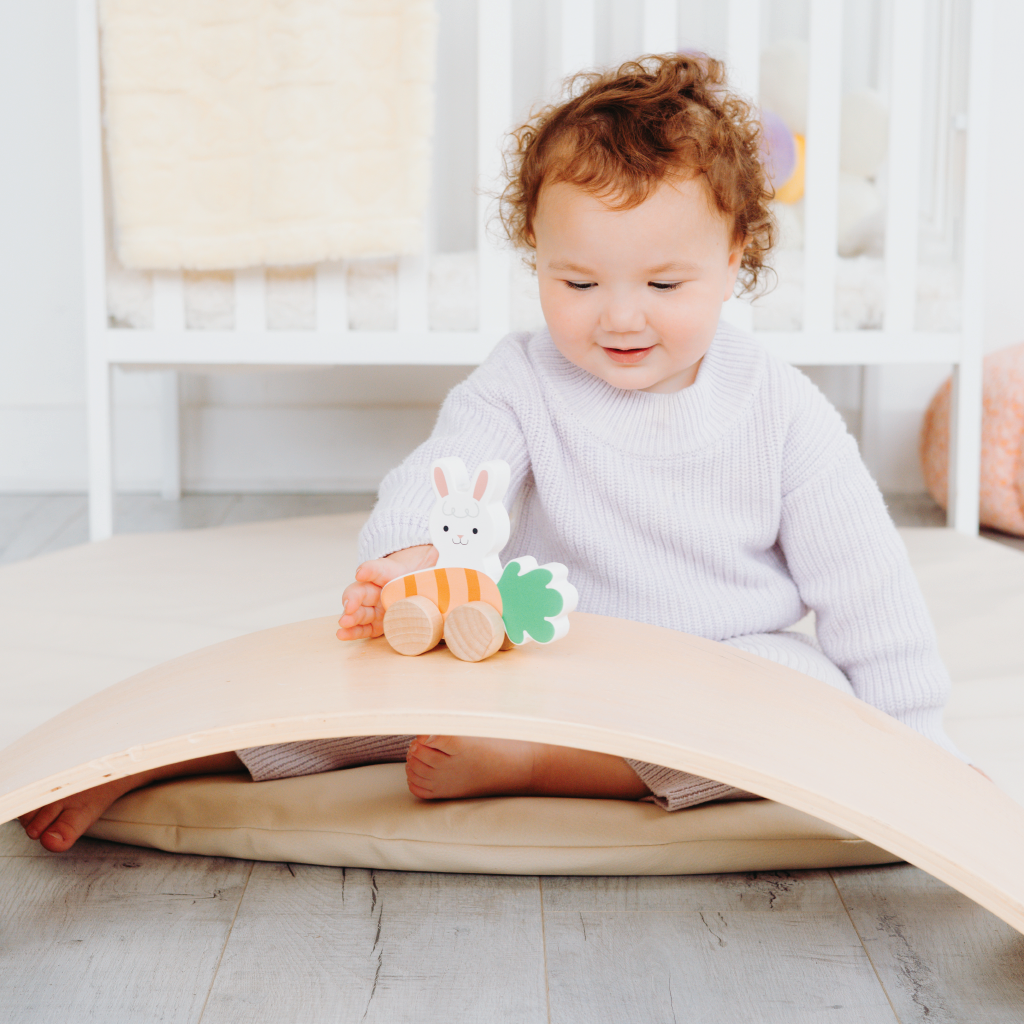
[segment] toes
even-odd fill
[[[435,769],[442,767],[449,760],[451,755],[431,746],[426,745],[418,739],[410,744],[407,761],[414,760],[421,762],[426,768]]]
[[[70,848],[91,824],[95,816],[91,815],[85,810],[77,808],[67,808],[60,815],[42,834],[39,841],[46,849],[52,852],[64,852]]]
[[[49,805],[27,815],[20,819],[29,838],[38,839],[43,847],[52,852],[63,852],[70,848],[90,825],[96,816],[90,814],[85,808],[66,807],[62,802]]]
[[[417,772],[415,763],[407,762],[406,769],[407,785],[411,793],[421,799],[430,799],[433,795],[434,790],[430,779]]]
[[[37,839],[42,832],[58,817],[63,807],[63,803],[54,803],[40,808],[23,816],[19,819],[25,829],[27,835],[32,839]]]
[[[446,755],[451,755],[457,753],[460,745],[460,737],[432,735],[426,736],[416,736],[416,741],[424,748],[436,750]]]

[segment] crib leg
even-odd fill
[[[111,368],[104,359],[91,358],[87,368],[87,426],[89,505],[89,534],[92,541],[105,540],[113,535],[113,462]]]
[[[161,475],[161,496],[166,500],[181,500],[180,421],[179,390],[179,375],[175,370],[161,372],[161,400],[160,407],[162,456]]]
[[[977,536],[979,529],[980,463],[982,410],[983,401],[981,361],[964,361],[953,369],[950,422],[947,518],[948,525],[959,532]]]

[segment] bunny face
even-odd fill
[[[510,530],[509,517],[502,502],[509,485],[509,465],[498,459],[481,465],[472,483],[461,459],[451,457],[438,460],[432,465],[431,476],[437,500],[431,514],[429,527],[432,542],[439,552],[437,568],[456,567],[477,569],[496,579],[501,575],[501,568],[498,554],[508,541]]]

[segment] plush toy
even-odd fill
[[[578,597],[561,562],[539,566],[534,558],[525,556],[511,560],[503,569],[498,555],[510,537],[510,520],[503,503],[510,476],[509,465],[500,459],[481,464],[471,485],[464,462],[456,456],[436,460],[431,469],[431,482],[437,497],[429,522],[430,537],[439,554],[436,567],[395,578],[382,589],[384,637],[401,654],[418,655],[435,647],[442,639],[457,658],[473,662],[483,660],[497,651],[530,642],[550,643],[566,635],[569,627],[568,614],[576,608]]]
[[[803,196],[805,169],[805,150],[804,137],[791,131],[781,116],[766,108],[762,108],[761,115],[762,132],[761,141],[761,158],[768,177],[775,191],[775,202],[790,204],[797,202]]]
[[[804,191],[804,156],[807,114],[808,45],[800,40],[785,40],[766,47],[761,56],[760,101],[762,108],[762,157],[775,192],[776,214],[780,229],[779,245],[783,248],[803,248],[802,209],[800,204]],[[883,232],[883,202],[875,181],[886,156],[888,137],[888,116],[885,102],[874,91],[865,89],[845,94],[840,115],[840,171],[838,187],[837,222],[839,254],[846,257],[867,253],[880,255]]]
[[[984,358],[981,468],[979,517],[982,525],[1008,533],[1024,536],[1024,375],[1024,343],[991,353]],[[920,446],[921,465],[926,485],[933,498],[944,509],[947,505],[948,467],[948,448],[951,381],[947,379],[936,394],[925,413]]]

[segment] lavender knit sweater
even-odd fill
[[[502,560],[522,554],[565,563],[580,595],[579,610],[651,623],[719,641],[784,630],[813,608],[821,650],[848,679],[855,694],[966,760],[945,734],[941,718],[950,685],[925,605],[897,530],[838,413],[802,373],[765,352],[750,336],[722,323],[691,387],[667,395],[617,389],[574,365],[557,352],[547,331],[507,336],[480,367],[448,394],[431,437],[384,479],[377,506],[360,535],[361,560],[429,541],[428,515],[435,499],[428,480],[433,459],[456,454],[472,469],[486,459],[503,458],[511,465],[511,537]]]

